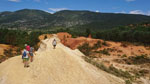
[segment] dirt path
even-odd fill
[[[31,63],[29,68],[24,68],[21,58],[21,56],[18,56],[11,58],[4,62],[0,64],[0,84],[124,84],[124,82],[123,80],[98,69],[90,64],[87,63],[80,57],[84,55],[79,51],[77,50],[72,50],[67,47],[66,47],[59,42],[59,40],[55,34],[53,37],[49,39],[43,40],[39,50],[38,50],[33,62]],[[54,38],[57,40],[58,44],[56,48],[57,49],[53,49],[51,44]]]

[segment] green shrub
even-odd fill
[[[4,53],[4,55],[7,57],[12,57],[13,56],[12,49],[6,50],[5,48]]]
[[[101,42],[100,41],[96,41],[98,42],[94,44],[92,48],[92,49],[96,49],[95,50],[101,47]]]
[[[92,47],[89,46],[89,43],[85,43],[77,48],[79,49],[79,50],[87,56],[89,56],[90,55],[92,51]]]
[[[133,83],[129,80],[126,80],[125,83],[127,84],[131,84]]]
[[[126,53],[125,55],[124,53],[121,58],[127,57]]]
[[[21,48],[18,48],[16,52],[17,52],[17,55],[20,55],[21,53]]]
[[[150,63],[150,58],[145,55],[139,55],[141,56],[137,56],[133,57],[133,56],[128,58],[126,62],[130,62],[132,64],[139,64]]]
[[[123,71],[120,69],[118,69],[112,66],[112,64],[108,69],[103,63],[99,63],[95,61],[90,58],[86,57],[84,57],[85,61],[92,64],[93,65],[100,69],[112,74],[116,76],[121,77],[126,79],[133,80],[133,76],[128,72],[127,71]]]
[[[132,75],[128,72],[127,71],[123,71],[120,69],[118,69],[114,67],[112,65],[108,68],[112,71],[109,72],[119,77],[122,77],[132,79]]]
[[[100,54],[110,55],[109,50],[105,49],[98,52],[102,53]]]
[[[103,41],[102,45],[107,46],[109,45],[107,43],[104,39],[104,43]]]

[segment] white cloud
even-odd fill
[[[20,0],[9,0],[7,1],[16,2],[20,2]]]
[[[131,14],[138,14],[150,16],[150,10],[145,12],[141,10],[133,10],[129,12],[127,12],[123,10],[124,11],[116,12],[114,13],[118,13]]]
[[[134,11],[130,11],[129,14],[139,14],[146,15],[150,16],[150,11],[144,12],[141,10],[132,10]]]
[[[101,11],[97,10],[96,10],[97,13]]]
[[[44,11],[52,14],[54,14],[54,12],[51,12],[46,10]]]
[[[148,10],[147,15],[150,16],[150,11],[149,12]]]
[[[132,2],[137,0],[125,0],[128,2]]]
[[[129,12],[131,14],[144,14],[144,12],[140,10],[134,10]]]
[[[69,8],[50,8],[48,9],[55,12],[63,10],[67,10]]]

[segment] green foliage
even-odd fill
[[[17,54],[17,55],[21,55],[21,48],[17,48],[17,52],[16,50]]]
[[[138,65],[141,64],[150,63],[150,58],[146,55],[142,55],[138,56],[131,56],[125,59],[122,60],[128,64],[134,64]]]
[[[103,65],[105,64],[99,63],[97,62],[92,60],[91,58],[85,57],[84,56],[85,61],[92,64],[98,68],[103,70],[107,72],[109,72],[108,68],[105,66]]]
[[[119,77],[126,78],[124,79],[129,79],[131,82],[133,79],[133,77],[129,72],[121,70],[122,69],[118,69],[112,66],[112,64],[109,68],[107,67],[103,65],[105,64],[99,63],[95,61],[90,58],[86,57],[84,57],[85,61],[92,64],[98,68],[112,74]]]
[[[92,49],[96,49],[95,50],[101,47],[101,42],[99,41],[93,45]]]
[[[114,67],[112,65],[108,68],[112,71],[109,72],[119,77],[121,77],[128,78],[132,80],[133,79],[132,75],[128,72],[127,71],[123,71],[120,69],[118,69]]]
[[[4,50],[4,55],[7,57],[13,57],[12,49],[8,49],[10,50]]]
[[[131,84],[133,83],[129,80],[126,80],[125,83],[127,84]]]
[[[127,56],[128,55],[124,54],[120,57],[122,58],[127,57]]]
[[[90,47],[89,43],[84,43],[84,44],[78,47],[78,49],[86,55],[89,56],[92,50],[92,47]]]
[[[87,37],[91,34],[91,30],[88,28],[87,27],[85,34],[86,32],[86,37]]]
[[[109,40],[114,41],[122,41],[133,42],[137,42],[146,44],[150,44],[150,38],[149,40],[150,32],[150,27],[141,26],[137,26],[133,28],[132,27],[128,27],[124,26],[125,27],[121,27],[113,29],[101,31],[97,33],[96,34],[96,38],[101,39]]]
[[[118,26],[123,26],[136,23],[140,23],[145,22],[145,21],[150,22],[150,17],[148,16],[141,15],[125,14],[104,13],[99,13],[88,11],[72,11],[66,10],[57,12],[53,14],[48,13],[40,10],[26,9],[22,9],[24,10],[20,10],[13,12],[2,12],[0,15],[0,28],[20,29],[24,29],[25,31],[26,27],[28,29],[52,29],[57,27],[70,28],[79,30],[84,29],[91,29],[95,31],[102,29],[111,29]]]
[[[42,32],[31,32],[29,35],[27,44],[31,45],[32,46],[33,46],[37,45],[38,41],[39,43],[40,41],[38,38],[40,34],[41,36]]]
[[[110,54],[108,49],[102,49],[104,50],[100,50],[99,53],[107,55],[111,55]]]
[[[104,43],[103,41],[102,45],[107,46],[108,46],[108,45],[104,39]]]
[[[140,55],[142,56],[138,56],[129,58],[131,61],[132,59],[133,64],[137,64],[150,63],[150,58],[149,58],[145,55]]]
[[[0,29],[0,43],[3,44],[7,44],[17,46],[21,48],[22,50],[24,48],[24,44],[28,44],[32,46],[36,46],[39,41],[38,37],[43,33],[41,32],[31,32],[29,35],[26,31],[14,30]]]

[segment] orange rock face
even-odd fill
[[[4,55],[4,50],[7,50],[12,49],[14,51],[11,53],[17,53],[15,52],[17,49],[17,47],[9,45],[4,44],[0,44],[0,55]]]
[[[109,45],[107,46],[103,46],[102,44],[102,47],[98,48],[97,51],[109,48],[114,50],[116,51],[110,52],[111,55],[115,55],[115,56],[119,54],[119,55],[123,56],[121,55],[127,54],[125,55],[130,56],[134,54],[134,55],[138,55],[145,54],[150,55],[149,49],[150,49],[150,48],[146,49],[144,46],[137,46],[130,44],[132,45],[129,45],[126,47],[121,46],[122,43],[120,42],[107,41],[105,42]],[[87,39],[86,37],[82,37],[72,38],[72,36],[68,33],[63,32],[61,33],[56,34],[58,35],[58,37],[64,45],[72,49],[77,49],[78,47],[79,46],[83,44],[84,43],[89,43],[90,46],[92,46],[99,41],[102,43],[104,42],[103,40],[99,39],[88,38],[90,37],[90,35]]]
[[[39,40],[44,40],[46,36],[48,38],[52,37],[52,34],[44,34],[39,36]]]
[[[59,38],[64,45],[70,47],[71,49],[75,49],[79,46],[86,42],[89,43],[90,43],[91,46],[96,43],[98,43],[96,42],[100,40],[98,39],[92,39],[90,34],[90,37],[89,35],[90,38],[82,37],[72,38],[72,35],[68,34],[70,33],[60,32],[62,33],[57,33],[58,38]]]

